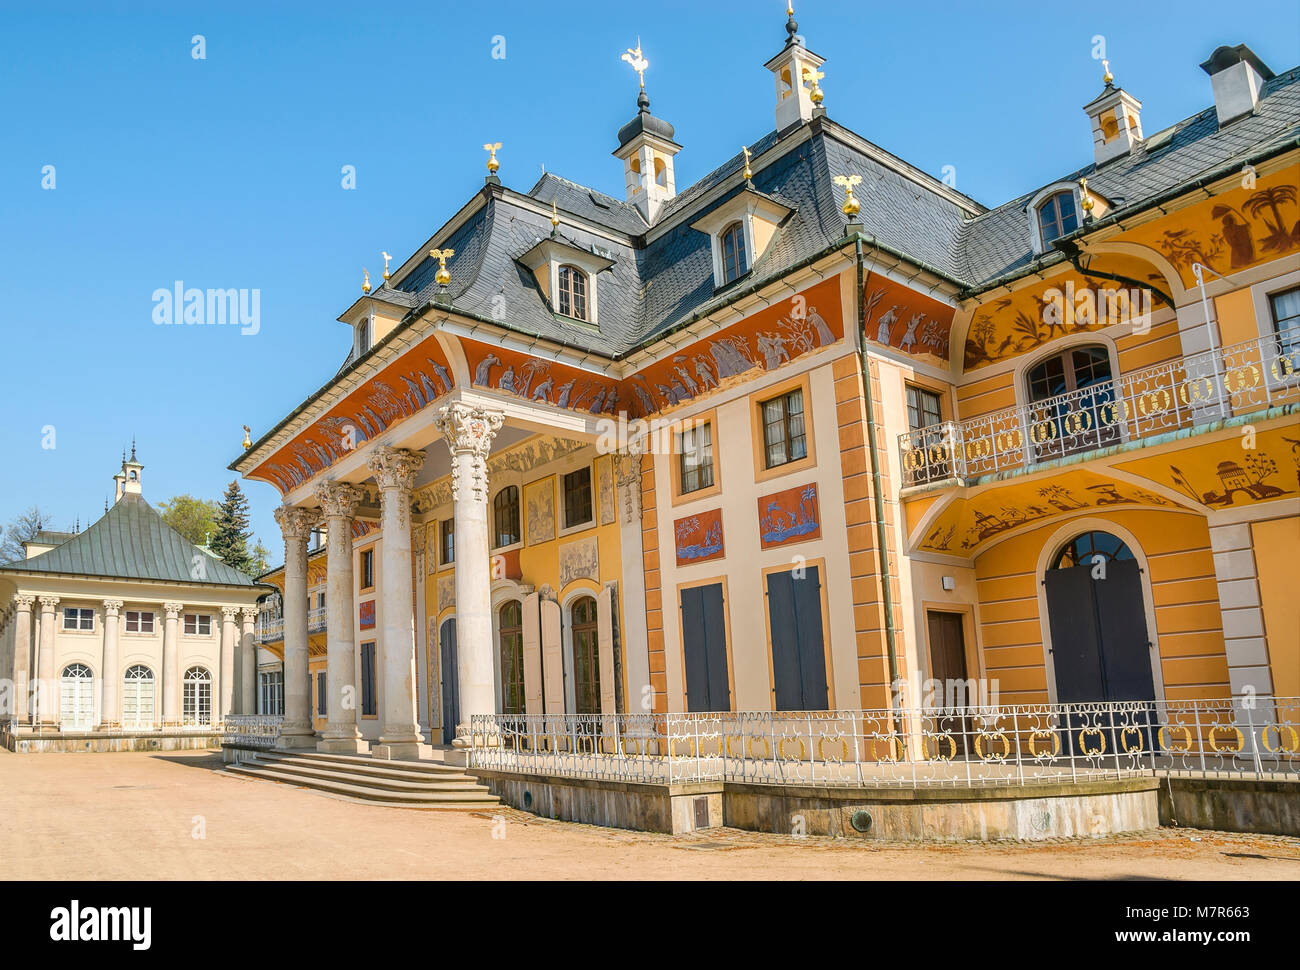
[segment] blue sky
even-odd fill
[[[219,498],[247,422],[260,435],[327,380],[346,354],[350,336],[336,318],[358,295],[363,264],[378,278],[383,248],[402,261],[482,185],[485,141],[503,141],[501,179],[523,192],[546,170],[620,196],[621,164],[610,155],[618,127],[635,115],[636,80],[618,54],[642,38],[652,110],[677,126],[677,184],[682,188],[773,127],[773,81],[761,65],[784,43],[784,2],[500,2],[490,4],[0,3],[0,79],[6,122],[0,157],[0,282],[8,296],[2,315],[7,360],[0,439],[0,524],[35,502],[62,527],[100,515],[123,449],[136,434],[147,496],[155,504],[179,492]],[[1292,0],[1230,4],[1189,0],[1108,4],[1100,10],[1046,3],[839,3],[803,0],[795,11],[808,46],[826,58],[825,102],[831,117],[935,176],[954,165],[957,187],[988,206],[1085,165],[1092,153],[1083,105],[1102,88],[1092,37],[1102,34],[1117,81],[1141,100],[1148,135],[1211,104],[1210,82],[1198,66],[1219,44],[1247,43],[1278,72],[1300,63],[1300,7]],[[152,293],[179,280],[192,287],[260,289],[260,331],[154,325]],[[278,558],[282,547],[271,514],[279,498],[271,486],[247,481],[256,530]],[[356,166],[356,189],[341,188],[344,165]],[[206,59],[191,57],[195,34],[204,36]],[[54,165],[55,189],[42,189],[43,167]],[[505,59],[492,58],[495,36],[505,37]]]

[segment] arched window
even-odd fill
[[[1123,411],[1116,405],[1110,360],[1106,346],[1090,345],[1061,351],[1035,365],[1027,374],[1032,439],[1037,460],[1047,460],[1107,445],[1119,441]]]
[[[662,187],[667,187],[667,168],[662,158],[656,156],[653,161],[655,180],[656,184]]]
[[[1044,250],[1055,239],[1077,229],[1078,223],[1073,191],[1064,191],[1051,196],[1038,206],[1038,216],[1041,238]]]
[[[735,222],[722,231],[721,237],[723,276],[723,284],[729,283],[740,277],[746,271],[746,256],[743,226],[741,222]]]
[[[134,665],[127,670],[124,679],[122,713],[124,727],[135,729],[150,729],[154,724],[154,675],[149,667],[142,665]]]
[[[494,539],[493,548],[500,548],[520,542],[520,514],[519,491],[517,486],[511,485],[499,490],[493,501],[494,525]]]
[[[579,268],[569,265],[564,265],[559,268],[558,297],[558,305],[560,313],[583,321],[587,321],[587,280],[585,275]]]
[[[1078,566],[1093,566],[1098,562],[1097,555],[1107,562],[1135,559],[1133,554],[1122,540],[1110,533],[1095,531],[1081,534],[1068,542],[1060,551],[1056,557],[1051,568],[1058,569],[1066,569]]]
[[[571,609],[571,626],[574,673],[576,714],[600,714],[600,684],[597,603],[593,597],[582,597],[574,602]]]
[[[523,654],[523,633],[521,604],[517,601],[511,601],[504,604],[499,610],[499,631],[501,688],[502,692],[501,713],[508,715],[525,714]]]
[[[74,663],[67,666],[62,673],[60,685],[60,725],[63,730],[88,730],[93,727],[94,712],[93,673],[85,664]]]
[[[207,725],[212,723],[212,691],[211,674],[203,667],[195,666],[186,670],[183,681],[182,706],[182,722],[187,725]]]

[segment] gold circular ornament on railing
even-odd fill
[[[1080,730],[1079,735],[1079,741],[1080,751],[1084,756],[1089,757],[1099,756],[1105,753],[1106,747],[1105,735],[1099,727],[1088,727]],[[1099,740],[1099,747],[1095,750],[1091,751],[1086,748],[1083,737],[1095,735]]]
[[[1286,753],[1291,754],[1300,752],[1300,733],[1293,727],[1289,725],[1272,724],[1264,726],[1261,733],[1261,739],[1264,746],[1270,753]],[[1278,735],[1278,747],[1274,748],[1269,742],[1269,729],[1276,730]],[[1283,732],[1284,727],[1289,734],[1292,741],[1289,747],[1282,742],[1285,736]]]
[[[629,755],[636,756],[641,754],[638,745],[638,739],[624,736],[620,739],[621,752],[624,757]]]
[[[676,749],[677,745],[685,741],[688,746],[688,754],[692,757],[699,757],[694,738],[689,737],[683,738],[679,737],[670,739],[669,746],[669,753],[670,757],[675,757],[680,755]]]
[[[931,464],[939,465],[948,462],[950,455],[950,451],[947,444],[938,443],[930,446],[927,450],[927,458]]]
[[[1031,438],[1035,444],[1042,444],[1051,441],[1056,437],[1057,433],[1056,423],[1052,420],[1044,420],[1034,424],[1031,430]]]
[[[1199,377],[1186,380],[1182,383],[1180,391],[1182,399],[1185,404],[1192,404],[1204,400],[1209,401],[1213,395],[1213,384],[1208,377]]]
[[[1229,394],[1234,394],[1247,389],[1251,389],[1260,385],[1261,373],[1257,365],[1251,364],[1241,366],[1228,373],[1224,380],[1225,387]],[[1251,379],[1247,382],[1244,375],[1248,375]],[[1234,388],[1234,378],[1236,378],[1236,385]]]
[[[873,750],[877,753],[879,760],[888,763],[895,763],[905,760],[906,746],[904,739],[895,733],[883,736],[879,736],[873,739]],[[887,741],[889,750],[883,757],[879,757],[877,744],[882,740]]]
[[[1211,749],[1216,753],[1240,753],[1244,748],[1244,736],[1242,731],[1234,725],[1214,725],[1209,728],[1208,739]],[[1219,746],[1216,736],[1219,732],[1233,731],[1236,739],[1236,746],[1231,748]]]
[[[925,466],[926,460],[924,452],[918,449],[906,449],[903,454],[903,463],[907,471],[917,471]]]
[[[1118,422],[1127,421],[1129,414],[1128,401],[1111,401],[1104,403],[1097,408],[1098,424],[1108,427]]]
[[[1188,725],[1166,725],[1159,728],[1157,739],[1161,748],[1176,754],[1187,753],[1192,747],[1192,733]],[[1184,743],[1182,747],[1176,747],[1170,744],[1166,738],[1166,730],[1170,736],[1181,735]]]
[[[978,756],[985,761],[1005,761],[1011,750],[1010,740],[1002,731],[983,731],[975,738],[975,749]],[[983,749],[983,742],[986,737],[995,741],[1000,739],[1004,747],[1004,751],[1000,754],[993,752],[991,746],[987,754]]]
[[[1132,724],[1119,729],[1118,733],[1122,752],[1126,754],[1132,753],[1136,751],[1141,752],[1143,748],[1142,741],[1142,734],[1140,729]],[[1132,744],[1127,740],[1130,735],[1136,736],[1137,740],[1136,745]]]
[[[779,760],[804,760],[807,750],[805,743],[802,738],[783,738],[778,742],[777,751],[777,756]],[[799,747],[799,754],[797,759],[793,759],[787,758],[784,752],[785,746],[789,742],[797,742]]]
[[[1275,380],[1280,381],[1290,377],[1296,370],[1296,364],[1291,354],[1277,356],[1271,365],[1270,370]],[[1279,365],[1286,365],[1280,368],[1281,372],[1279,372]]]
[[[1036,759],[1046,756],[1046,751],[1041,753],[1036,750],[1035,739],[1044,738],[1050,739],[1052,748],[1050,755],[1054,757],[1059,755],[1061,748],[1061,742],[1058,732],[1042,729],[1038,729],[1030,733],[1027,746],[1029,754]]]
[[[966,447],[966,453],[968,460],[978,460],[992,455],[992,445],[988,438],[984,437],[968,443]]]
[[[761,760],[770,760],[771,756],[771,747],[766,737],[760,736],[751,736],[746,747],[749,758],[757,760],[754,750],[754,746],[756,742],[762,742],[764,749],[764,753]]]
[[[1091,426],[1092,419],[1090,413],[1086,411],[1077,411],[1071,413],[1065,417],[1064,426],[1069,435],[1075,435],[1088,430]]]
[[[1014,430],[1001,432],[995,437],[995,443],[998,450],[1003,452],[1018,451],[1021,447],[1021,440],[1019,428]]]
[[[837,740],[830,738],[823,737],[818,739],[817,746],[817,753],[819,758],[824,762],[828,761],[824,753],[824,745],[829,740]],[[850,747],[846,739],[842,737],[837,739],[842,746],[842,753],[840,761],[845,762],[849,761]]]
[[[1166,411],[1170,408],[1173,402],[1173,398],[1168,388],[1163,388],[1157,391],[1149,391],[1138,397],[1138,412],[1144,417]]]
[[[950,762],[955,758],[957,747],[955,740],[950,734],[944,732],[931,735],[922,734],[922,746],[923,760],[935,760]],[[932,736],[936,742],[934,756],[931,757],[928,748],[928,740]],[[942,749],[944,739],[949,743],[949,755],[944,756]]]

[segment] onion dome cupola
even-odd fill
[[[790,2],[787,7],[786,41],[782,50],[764,65],[773,74],[776,84],[776,130],[781,133],[796,125],[810,121],[819,106],[820,92],[815,83],[810,86],[804,82],[807,75],[816,76],[826,59],[806,49],[794,17],[793,6]]]
[[[621,57],[639,74],[641,84],[637,100],[638,114],[618,131],[618,148],[612,153],[625,162],[626,199],[637,206],[648,223],[656,220],[664,204],[675,196],[674,157],[683,147],[674,141],[674,125],[650,113],[650,102],[644,86],[644,73],[649,64],[642,53],[639,40],[637,47],[626,51]]]

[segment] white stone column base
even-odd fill
[[[316,743],[316,751],[324,753],[363,755],[370,753],[370,746],[369,741],[359,738],[323,738]]]
[[[433,746],[428,744],[417,742],[396,742],[376,744],[370,751],[371,756],[378,760],[419,760],[430,761],[435,760]]]

